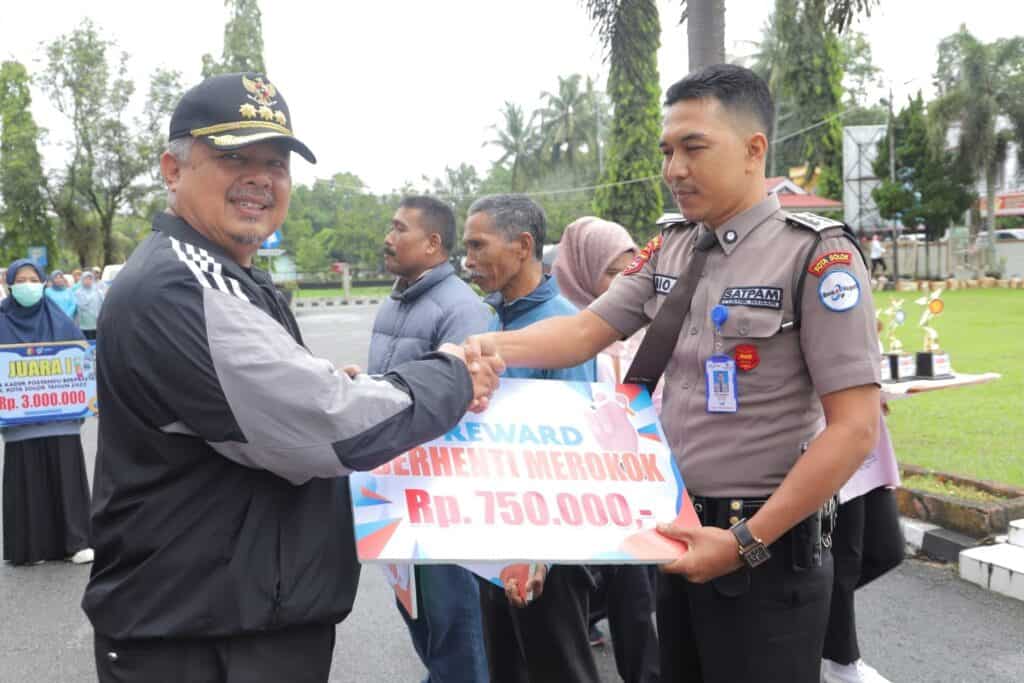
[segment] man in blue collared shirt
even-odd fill
[[[549,681],[564,683],[596,683],[598,677],[588,638],[588,602],[590,579],[583,567],[564,566],[540,567],[530,585],[535,600],[526,606],[516,597],[514,588],[506,585],[506,594],[488,582],[481,581],[481,606],[491,683],[538,683]],[[524,195],[496,195],[478,199],[469,209],[463,239],[467,251],[466,266],[474,283],[490,295],[485,300],[497,311],[501,330],[515,330],[545,318],[576,315],[577,309],[559,294],[555,281],[542,271],[542,248],[546,231],[546,218],[542,208]],[[591,359],[580,365],[564,369],[509,368],[503,377],[596,382],[596,363]]]

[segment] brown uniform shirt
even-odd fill
[[[718,244],[711,249],[665,375],[662,423],[688,489],[699,496],[767,497],[776,489],[800,455],[801,444],[812,440],[824,424],[820,396],[852,387],[881,382],[874,308],[868,274],[853,243],[836,228],[823,229],[821,242],[813,229],[789,224],[774,194],[716,229]],[[589,309],[627,338],[652,320],[674,284],[685,274],[703,226],[681,224],[667,228]],[[738,408],[737,413],[708,413],[704,362],[716,352],[737,360]],[[794,329],[794,292],[811,247],[816,250],[804,282],[800,330]],[[729,314],[716,349],[716,329],[710,317],[713,307],[725,304]]]

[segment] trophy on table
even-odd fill
[[[944,311],[944,303],[941,298],[942,288],[931,292],[930,296],[917,298],[914,303],[925,307],[919,324],[924,333],[923,351],[916,353],[916,373],[920,378],[935,379],[952,377],[952,372],[949,355],[941,351],[938,343],[939,333],[930,326],[932,320]]]
[[[906,321],[906,314],[902,308],[904,299],[893,299],[887,308],[882,311],[882,315],[887,318],[886,330],[889,351],[883,355],[888,360],[889,380],[900,381],[914,379],[916,372],[916,365],[914,356],[903,352],[902,342],[896,336],[896,330]]]

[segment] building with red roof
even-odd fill
[[[766,189],[768,193],[778,196],[782,209],[792,212],[803,212],[840,211],[844,208],[841,202],[809,193],[789,178],[779,176],[766,179]]]

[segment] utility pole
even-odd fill
[[[890,182],[894,184],[896,179],[895,170],[895,129],[893,107],[893,92],[890,84],[888,102],[888,118],[889,160]],[[893,219],[891,227],[892,228],[893,250],[893,266],[894,288],[898,286],[899,280],[899,259],[898,240],[899,238],[897,221]]]

